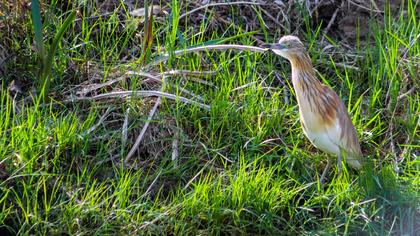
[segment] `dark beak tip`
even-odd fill
[[[283,50],[281,49],[285,49],[288,47],[285,47],[285,45],[279,43],[276,43],[272,44],[262,44],[260,47],[272,50],[274,49]]]
[[[270,44],[263,44],[259,46],[262,48],[264,48],[271,49],[272,45]]]

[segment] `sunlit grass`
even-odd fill
[[[205,104],[211,105],[211,112],[177,101],[163,100],[138,154],[133,157],[133,169],[122,163],[132,144],[133,138],[123,147],[123,121],[127,116],[129,137],[139,134],[154,100],[137,98],[121,102],[75,104],[43,104],[35,97],[24,105],[11,97],[5,88],[0,91],[0,229],[13,234],[178,234],[341,234],[401,234],[414,235],[419,226],[420,163],[418,157],[419,151],[420,98],[418,92],[418,65],[420,27],[414,1],[407,1],[407,12],[396,17],[386,14],[384,26],[371,22],[371,33],[367,46],[353,49],[356,68],[347,67],[332,54],[325,53],[317,44],[323,35],[319,27],[311,27],[308,16],[303,14],[301,36],[306,43],[320,79],[333,88],[346,104],[360,137],[363,151],[371,166],[361,173],[345,169],[341,176],[332,167],[325,186],[320,186],[319,177],[328,155],[311,146],[301,130],[294,93],[290,80],[290,65],[284,60],[273,55],[246,52],[214,51],[175,57],[153,69],[159,73],[171,70],[218,71],[205,79],[214,85],[197,83],[187,76],[166,77],[164,91],[186,97],[185,90],[200,96]],[[108,15],[101,15],[97,9],[80,6],[78,17],[56,52],[59,59],[54,65],[55,82],[50,89],[59,95],[102,72],[101,83],[115,78],[115,71],[122,74],[126,70],[139,70],[141,46],[136,20],[131,16],[121,3]],[[256,45],[253,32],[245,32],[245,26],[240,24],[225,28],[211,25],[212,11],[204,12],[209,17],[195,25],[176,17],[185,12],[179,1],[172,1],[170,14],[155,22],[153,50],[170,52],[192,46],[220,42],[233,44]],[[127,90],[147,89],[151,86],[134,77],[112,86]],[[273,42],[280,33],[266,29],[260,16],[261,31],[268,42]],[[173,139],[179,139],[177,162],[171,160]],[[59,62],[73,62],[80,70],[72,71]],[[123,11],[127,21],[121,21],[118,12]],[[339,43],[326,38],[344,53]],[[47,9],[49,14],[54,14],[56,10],[52,7]],[[64,19],[57,18],[57,29]],[[109,107],[110,115],[103,118]]]

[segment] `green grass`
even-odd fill
[[[333,88],[345,102],[358,132],[366,158],[371,160],[370,167],[359,173],[346,169],[339,177],[336,167],[331,168],[326,186],[319,186],[319,179],[328,155],[314,148],[304,136],[298,118],[297,105],[290,79],[290,66],[287,61],[273,55],[245,52],[215,51],[176,57],[149,70],[162,73],[170,70],[217,71],[216,75],[203,78],[215,86],[195,82],[190,76],[167,76],[164,87],[166,92],[198,100],[182,90],[201,96],[205,104],[211,105],[211,111],[177,101],[163,99],[140,147],[129,166],[121,164],[144,124],[155,99],[149,98],[64,104],[59,102],[65,95],[74,94],[79,84],[102,83],[116,78],[128,70],[140,70],[141,34],[137,19],[130,16],[127,7],[119,3],[107,16],[91,6],[68,6],[68,10],[77,8],[80,14],[58,44],[51,83],[52,103],[43,105],[35,95],[24,103],[19,99],[13,100],[7,89],[7,84],[19,74],[5,76],[0,95],[0,231],[16,234],[152,234],[203,235],[224,234],[324,235],[336,234],[369,235],[415,235],[420,229],[420,141],[420,101],[419,58],[420,52],[418,2],[407,0],[405,11],[395,16],[386,11],[383,24],[372,20],[370,34],[363,47],[358,43],[348,52],[337,42],[333,42],[338,53],[326,53],[319,44],[322,34],[319,27],[310,25],[307,15],[302,11],[303,26],[299,34],[309,47],[309,52],[322,80]],[[195,24],[177,17],[186,11],[184,3],[173,0],[168,15],[155,20],[152,62],[158,53],[221,41],[225,44],[256,45],[254,35],[263,35],[268,43],[280,35],[279,31],[265,28],[263,13],[255,7],[261,27],[260,32],[245,32],[246,23],[234,6],[229,12],[236,24],[212,24],[213,11],[201,11],[209,17]],[[20,26],[27,37],[21,43],[14,37],[7,38],[7,42],[16,42],[22,49],[12,48],[18,58],[20,70],[6,69],[38,81],[36,54],[29,49],[34,38],[31,20],[27,18]],[[44,6],[43,17],[48,19],[44,33],[51,38],[62,25],[66,16],[54,1]],[[144,78],[132,76],[126,80],[93,92],[99,94],[115,90],[160,90],[160,85],[144,82]],[[178,139],[178,160],[171,161],[173,139]],[[124,139],[123,122],[127,116],[129,140]],[[341,66],[353,62],[357,69]]]

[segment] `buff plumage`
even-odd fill
[[[347,164],[356,170],[362,168],[362,153],[356,131],[345,106],[337,94],[332,90],[317,79],[310,59],[305,50],[304,46],[298,38],[294,36],[283,36],[277,44],[265,45],[273,52],[289,60],[292,67],[292,81],[298,103],[301,123],[304,132],[314,146],[328,153],[333,154],[338,156],[338,167],[340,173],[341,171],[341,158],[345,155]],[[320,179],[322,183],[331,164],[331,160],[329,158],[327,165]]]

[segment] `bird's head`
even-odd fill
[[[262,45],[262,47],[270,49],[272,52],[285,58],[291,60],[297,56],[298,56],[305,53],[305,47],[298,37],[290,35],[286,35],[288,36],[283,36],[279,41],[278,43],[270,44],[266,44]]]

